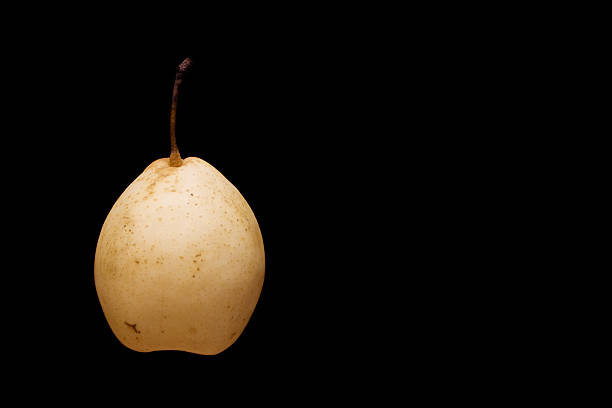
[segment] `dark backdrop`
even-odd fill
[[[498,317],[474,292],[497,298],[504,290],[487,282],[508,258],[495,255],[504,245],[494,237],[507,213],[494,210],[505,198],[494,193],[494,187],[503,182],[492,169],[500,151],[488,136],[496,129],[508,132],[506,122],[487,119],[497,106],[470,88],[487,66],[476,64],[453,41],[418,32],[407,40],[391,25],[319,34],[316,29],[227,33],[181,47],[179,41],[89,38],[79,43],[76,35],[41,37],[35,48],[20,48],[7,59],[4,93],[7,99],[4,178],[7,236],[4,322],[7,351],[20,357],[13,377],[28,380],[35,372],[47,384],[53,378],[72,388],[75,378],[134,393],[178,380],[168,391],[175,392],[185,385],[211,390],[219,382],[253,386],[258,397],[291,385],[296,399],[330,390],[339,395],[369,391],[378,398],[384,388],[367,388],[375,382],[393,390],[431,380],[471,367],[469,348],[482,349],[501,334],[488,329]],[[251,320],[235,344],[215,357],[175,351],[137,353],[121,345],[109,328],[97,298],[93,269],[96,243],[105,218],[120,194],[152,161],[169,155],[169,115],[175,68],[186,56],[193,59],[193,68],[184,81],[178,103],[177,137],[182,157],[197,156],[211,163],[240,190],[258,218],[266,253],[266,274],[262,293]]]
[[[203,19],[178,31],[159,23],[151,31],[140,31],[135,22],[149,22],[143,7],[135,18],[124,16],[129,35],[118,27],[123,10],[112,9],[113,17],[95,25],[89,15],[65,11],[66,24],[33,6],[17,29],[5,23],[2,52],[2,138],[3,238],[2,288],[3,372],[28,390],[18,398],[42,393],[44,384],[61,397],[77,395],[79,379],[94,385],[90,400],[126,392],[136,400],[167,391],[177,396],[197,392],[205,405],[218,382],[229,384],[228,405],[239,394],[260,404],[290,387],[290,403],[312,396],[318,406],[326,390],[341,398],[370,393],[377,402],[399,389],[401,401],[422,389],[428,397],[457,395],[448,384],[479,394],[492,383],[518,384],[495,375],[509,367],[519,367],[518,379],[541,374],[526,363],[521,347],[532,350],[533,332],[520,329],[524,317],[535,316],[534,327],[547,320],[549,314],[531,314],[526,287],[537,297],[550,292],[549,280],[540,288],[535,281],[541,264],[529,261],[548,239],[533,229],[549,210],[532,210],[550,175],[532,178],[530,162],[550,157],[550,144],[540,150],[536,143],[550,123],[546,114],[532,127],[547,101],[541,95],[561,82],[545,78],[558,69],[539,65],[542,45],[521,28],[525,40],[517,40],[516,20],[509,25],[497,24],[504,14],[467,11],[468,19],[451,8],[435,5],[433,13],[362,9],[343,7],[336,14],[322,8],[312,17],[302,9],[277,18],[271,5],[264,19],[241,9],[219,22],[215,13],[193,14]],[[187,55],[194,59],[193,71],[185,80],[179,101],[177,138],[182,156],[199,156],[219,169],[243,194],[260,222],[266,253],[266,276],[261,297],[249,324],[236,343],[218,356],[201,356],[180,352],[136,353],[124,347],[114,337],[105,320],[95,292],[93,269],[96,242],[106,215],[123,190],[154,160],[169,155],[168,125],[174,69]],[[192,36],[185,31],[195,27],[207,32]],[[167,19],[183,21],[169,9]],[[34,21],[35,10],[46,24]],[[528,313],[514,317],[521,306]],[[18,16],[6,12],[9,22]]]

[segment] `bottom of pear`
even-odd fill
[[[215,349],[208,351],[204,351],[196,349],[186,348],[155,348],[151,349],[139,348],[132,347],[125,344],[125,346],[134,351],[142,353],[148,353],[160,351],[183,352],[200,355],[207,355],[211,356],[213,355],[217,355],[226,350],[230,345],[219,349]]]

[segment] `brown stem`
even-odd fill
[[[187,57],[179,66],[177,70],[174,84],[170,120],[170,130],[171,150],[169,160],[169,165],[173,167],[180,167],[183,161],[182,161],[176,142],[176,110],[179,86],[182,82],[184,73],[188,70],[191,65],[191,60]]]

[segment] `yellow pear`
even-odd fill
[[[210,355],[223,351],[237,339],[245,327],[257,303],[264,280],[265,262],[263,241],[256,218],[242,195],[223,175],[207,162],[195,157],[182,160],[176,147],[174,129],[177,88],[189,63],[187,59],[179,68],[175,85],[171,119],[171,156],[153,161],[121,195],[106,218],[97,243],[94,268],[96,289],[105,316],[115,336],[126,346],[136,351],[177,350]]]

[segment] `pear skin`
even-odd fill
[[[96,290],[105,316],[115,336],[126,346],[136,351],[177,350],[207,355],[220,353],[236,341],[249,321],[261,293],[265,270],[264,246],[260,229],[252,210],[237,189],[215,168],[199,158],[189,157],[178,167],[171,166],[168,158],[156,160],[125,190],[113,206],[104,223],[97,244],[94,269]]]

